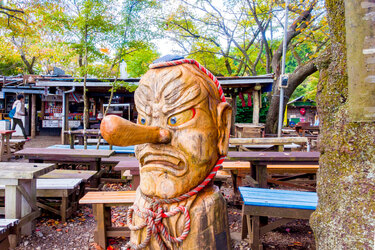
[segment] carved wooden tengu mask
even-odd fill
[[[136,156],[140,162],[141,190],[145,195],[167,198],[178,196],[190,190],[199,184],[208,174],[218,159],[220,155],[226,155],[229,141],[231,113],[231,108],[229,104],[222,101],[216,86],[211,78],[194,65],[190,64],[182,64],[177,66],[151,69],[141,78],[138,88],[135,93],[135,102],[139,116],[136,124],[117,116],[106,116],[103,120],[101,126],[101,133],[108,144],[121,146],[136,145]]]
[[[131,249],[230,249],[230,241],[226,207],[226,202],[217,188],[211,182],[224,159],[228,149],[231,114],[231,107],[226,103],[223,92],[217,79],[196,61],[189,59],[174,58],[151,65],[149,71],[143,76],[135,93],[135,103],[139,114],[137,125],[116,116],[106,116],[101,123],[101,133],[110,144],[122,146],[137,145],[135,152],[140,164],[141,181],[133,206],[129,207],[127,214],[127,225],[131,231],[130,240],[125,247]]]

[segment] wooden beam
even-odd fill
[[[231,138],[229,139],[229,143],[233,145],[251,145],[249,144],[258,145],[266,144],[275,145],[282,145],[294,143],[297,144],[306,144],[308,141],[308,139],[304,137],[283,137],[279,138],[275,137],[276,138]]]
[[[237,94],[233,91],[231,95],[231,103],[230,103],[232,107],[232,111],[231,124],[231,135],[235,135],[235,126],[237,110]]]
[[[36,94],[32,94],[32,100],[31,104],[32,102],[31,109],[31,138],[35,138],[36,134],[36,111],[37,113],[36,108]]]
[[[259,116],[260,108],[259,104],[260,100],[259,95],[259,91],[254,90],[253,93],[253,124],[259,124]],[[251,98],[250,96],[247,98]]]
[[[269,224],[262,227],[260,227],[260,236],[278,227],[286,224],[294,220],[295,219],[283,218],[278,220],[277,220],[274,222]]]
[[[64,131],[69,129],[68,121],[69,113],[69,94],[64,94],[65,96],[65,103],[62,103],[62,105],[65,105],[65,113],[63,114],[65,118],[65,124],[62,124],[61,136],[62,144],[68,144],[68,139],[69,141],[68,135],[65,134]]]

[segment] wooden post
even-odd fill
[[[68,123],[69,109],[69,94],[64,94],[65,96],[64,103],[62,105],[66,106],[65,107],[64,119],[64,124],[62,124],[62,129],[61,136],[62,144],[67,144],[68,142],[68,135],[65,135],[64,131],[69,129]]]
[[[42,103],[41,106],[41,119],[43,120],[44,119],[45,111],[45,101],[40,102]]]
[[[84,121],[86,125],[86,128],[89,129],[89,106],[90,104],[88,95],[86,95],[86,101],[87,105],[86,116],[85,115],[86,119]]]
[[[260,111],[259,102],[259,91],[254,90],[253,93],[253,124],[259,124],[259,109]],[[251,98],[250,96],[249,98]]]
[[[94,99],[93,105],[93,109],[92,112],[94,117],[96,117],[97,113],[97,99],[96,98],[92,98]]]
[[[99,100],[99,110],[104,116],[104,110],[103,106],[104,102],[103,97],[100,97]]]
[[[236,120],[235,119],[237,112],[237,94],[233,91],[231,95],[232,99],[232,104],[231,102],[232,110],[231,127],[231,135],[235,136],[235,124]]]
[[[32,94],[32,98],[31,115],[31,138],[35,138],[36,134],[36,94]]]

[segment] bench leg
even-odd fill
[[[111,212],[110,207],[106,208],[103,204],[93,204],[94,213],[97,224],[97,226],[94,235],[94,239],[97,244],[104,249],[108,248],[107,247],[107,236],[106,229],[108,225],[108,220],[110,224],[111,222]]]
[[[62,197],[62,199],[60,207],[60,211],[61,219],[62,223],[65,223],[66,222],[68,206],[68,197]]]
[[[260,217],[258,216],[249,216],[250,218],[250,225],[251,223],[250,232],[250,239],[251,249],[258,250],[258,249],[261,250],[263,249],[263,246],[260,240]]]
[[[137,176],[133,175],[132,178],[132,190],[136,190],[137,188],[140,184],[140,177],[138,174]]]
[[[248,239],[249,235],[249,231],[250,219],[248,215],[246,215],[242,214],[242,218],[241,235],[241,240],[245,240]]]

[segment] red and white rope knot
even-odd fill
[[[187,193],[178,197],[167,199],[160,199],[148,197],[142,193],[142,195],[150,204],[148,208],[138,208],[138,206],[134,205],[129,208],[127,214],[127,225],[131,231],[137,231],[147,227],[146,234],[146,238],[139,244],[135,244],[130,241],[126,244],[126,248],[129,249],[137,250],[145,248],[149,243],[153,235],[158,243],[161,249],[168,249],[162,239],[161,234],[168,241],[175,243],[182,243],[188,235],[190,231],[190,216],[186,207],[182,206],[175,207],[175,208],[168,212],[164,212],[163,208],[159,205],[164,204],[168,204],[180,202],[195,195],[211,182],[222,165],[222,164],[226,156],[221,156],[210,173],[202,183]],[[162,222],[162,219],[171,217],[179,213],[183,213],[185,222],[183,231],[181,235],[177,237],[171,236]],[[137,226],[133,225],[133,216],[134,212],[139,217],[144,219],[143,223]]]
[[[188,210],[183,206],[179,206],[175,208],[168,212],[164,212],[162,207],[158,205],[151,204],[149,208],[141,209],[134,205],[128,209],[127,216],[127,224],[130,230],[135,231],[139,230],[147,226],[146,236],[145,240],[138,245],[133,243],[129,241],[126,246],[128,249],[132,249],[136,250],[145,248],[149,243],[151,239],[151,235],[155,237],[161,249],[168,249],[161,237],[161,235],[168,241],[174,243],[181,243],[185,240],[187,236],[190,231],[190,216]],[[162,218],[169,218],[179,213],[183,213],[185,222],[183,231],[180,236],[176,237],[171,236],[167,230],[162,222]],[[146,221],[140,225],[136,226],[133,225],[133,215],[134,213]]]

